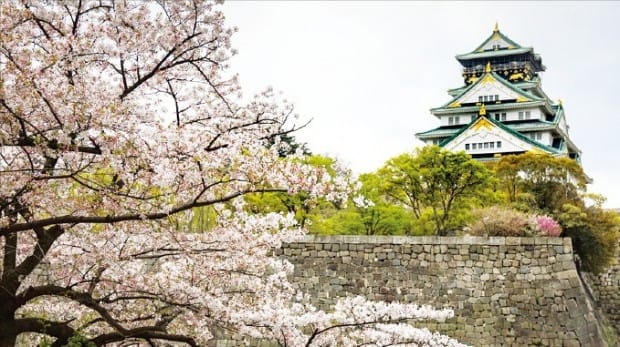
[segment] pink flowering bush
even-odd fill
[[[533,236],[549,236],[556,237],[560,235],[562,231],[561,226],[551,217],[544,215],[532,215],[521,212],[511,208],[498,206],[487,207],[473,211],[474,219],[464,230],[471,235],[484,236],[510,236],[514,237]]]
[[[562,229],[558,222],[557,222],[551,217],[544,215],[542,216],[534,216],[535,227],[539,234],[545,236],[558,237],[562,233]]]

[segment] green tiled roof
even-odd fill
[[[464,126],[457,132],[450,137],[446,139],[445,139],[440,143],[438,145],[439,147],[443,147],[448,143],[450,142],[472,126],[472,124],[476,122],[477,120],[477,118],[473,120],[465,126]]]
[[[479,58],[502,56],[522,53],[526,53],[532,50],[533,48],[523,47],[503,34],[499,30],[496,25],[496,27],[492,34],[486,39],[475,49],[471,52],[466,54],[457,55],[456,58],[459,60],[467,60]],[[497,50],[490,50],[482,51],[483,47],[487,45],[491,41],[498,39],[505,42],[508,46],[508,48],[504,48]]]
[[[441,126],[427,131],[416,133],[415,135],[419,137],[430,138],[434,137],[449,136],[458,131],[463,127],[467,127],[467,124],[463,124],[463,126],[461,127],[455,128],[457,127],[446,128],[445,126]]]
[[[533,48],[529,47],[521,47],[523,48],[509,49],[504,49],[487,51],[479,52],[474,52],[458,55],[456,57],[459,61],[464,60],[469,60],[476,59],[498,57],[526,53],[533,51]]]
[[[539,81],[538,78],[535,77],[535,78],[529,81],[525,81],[514,83],[514,86],[518,88],[525,88],[529,89],[530,88],[534,88],[539,85]]]
[[[487,112],[492,111],[502,110],[517,109],[527,107],[543,106],[547,104],[546,101],[542,100],[536,101],[514,103],[486,104],[485,105]],[[460,107],[454,108],[440,107],[431,109],[431,111],[435,116],[440,115],[451,114],[474,113],[478,113],[480,106],[474,105],[470,106]]]
[[[502,77],[498,74],[494,72],[490,72],[493,77],[495,78],[505,86],[518,93],[524,96],[534,100],[542,100],[544,99],[538,97],[533,94],[522,89],[507,81]],[[481,78],[482,80],[482,75]]]
[[[496,120],[491,117],[485,117],[488,121],[515,137],[521,140],[545,151],[555,154],[562,154],[559,150],[549,146],[544,145],[516,131]],[[444,147],[445,145],[449,143],[457,137],[466,130],[470,128],[477,119],[465,126],[452,136],[446,139],[439,144],[440,147]]]
[[[456,96],[451,100],[441,106],[437,108],[431,109],[431,111],[447,108],[451,104],[455,102],[475,86],[482,82],[487,74],[489,74],[496,80],[513,91],[522,96],[534,101],[540,101],[545,100],[515,86],[496,73],[492,71],[484,74],[475,82],[465,88]],[[524,104],[523,102],[518,104]]]
[[[536,76],[531,79],[532,80],[527,81],[523,81],[514,83],[511,84],[518,88],[524,88],[528,89],[536,87],[540,85],[540,79]],[[455,88],[448,89],[446,92],[452,96],[459,95],[465,89],[469,87],[468,85],[465,85]]]
[[[453,97],[456,95],[460,95],[464,89],[468,88],[470,86],[464,85],[466,86],[457,87],[459,88],[454,88],[450,89],[447,91],[449,95],[450,95]]]
[[[522,48],[521,45],[520,45],[503,34],[496,26],[496,27],[492,34],[480,45],[472,52],[476,52],[483,48],[489,41],[493,40],[496,34],[499,35],[500,38],[511,46],[515,48]]]
[[[558,125],[563,118],[565,118],[564,107],[560,104],[556,104],[558,105],[552,105],[552,108],[556,111],[555,113],[555,117],[553,121],[554,125]],[[558,127],[560,133],[567,147],[569,147],[575,151],[576,152],[581,153],[581,151],[577,146],[570,138],[567,133],[565,133],[562,129]]]
[[[506,126],[516,131],[522,132],[527,131],[538,131],[555,129],[558,125],[556,123],[539,120],[529,120],[531,121],[503,124]]]
[[[558,150],[552,147],[544,145],[514,130],[498,121],[491,118],[488,118],[491,122],[512,135],[518,138],[543,150],[556,154],[562,154]]]
[[[564,117],[564,111],[562,106],[558,104],[559,105],[552,105],[552,109],[554,112],[554,119],[553,121],[555,124],[559,124],[560,120]]]

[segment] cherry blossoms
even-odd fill
[[[315,309],[286,281],[292,265],[273,256],[273,249],[304,234],[291,215],[247,213],[243,208],[242,195],[255,192],[306,192],[310,198],[323,197],[333,201],[346,201],[351,186],[340,172],[330,176],[325,170],[301,164],[301,160],[279,158],[279,136],[296,130],[292,106],[280,100],[269,89],[244,103],[236,77],[228,71],[227,60],[235,53],[230,44],[234,29],[227,28],[216,4],[200,0],[152,1],[112,1],[105,0],[48,2],[7,0],[0,2],[0,244],[0,346],[43,343],[58,347],[76,339],[97,346],[131,342],[156,346],[163,343],[196,346],[232,336],[278,341],[281,345],[343,345],[409,343],[413,345],[459,346],[456,341],[406,324],[407,319],[447,319],[453,312],[409,305],[373,303],[360,298],[344,299],[329,314]],[[211,206],[218,214],[216,226],[201,233],[185,233],[195,208]]]

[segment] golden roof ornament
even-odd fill
[[[499,32],[499,29],[498,22],[495,23],[494,32]]]
[[[558,99],[558,105],[562,107],[563,106],[562,99]]]
[[[492,63],[488,62],[485,68],[485,72],[487,73],[491,72],[491,64]]]
[[[484,104],[481,104],[479,111],[479,116],[486,116],[486,109]]]

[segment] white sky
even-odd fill
[[[582,162],[586,172],[595,180],[588,190],[608,197],[606,207],[620,207],[620,186],[617,181],[620,170],[620,103],[620,2],[356,2],[230,1],[223,8],[229,24],[240,29],[233,39],[233,45],[240,53],[231,62],[232,71],[239,73],[246,94],[251,95],[271,85],[294,103],[302,119],[313,119],[311,125],[295,135],[300,142],[306,142],[313,153],[335,156],[359,174],[376,170],[389,158],[422,145],[413,134],[438,126],[438,121],[428,110],[450,100],[446,90],[462,86],[461,67],[453,56],[471,51],[490,35],[497,21],[502,32],[521,46],[534,47],[548,70],[542,74],[542,88],[553,100],[562,99],[570,128],[570,136],[583,152]]]

